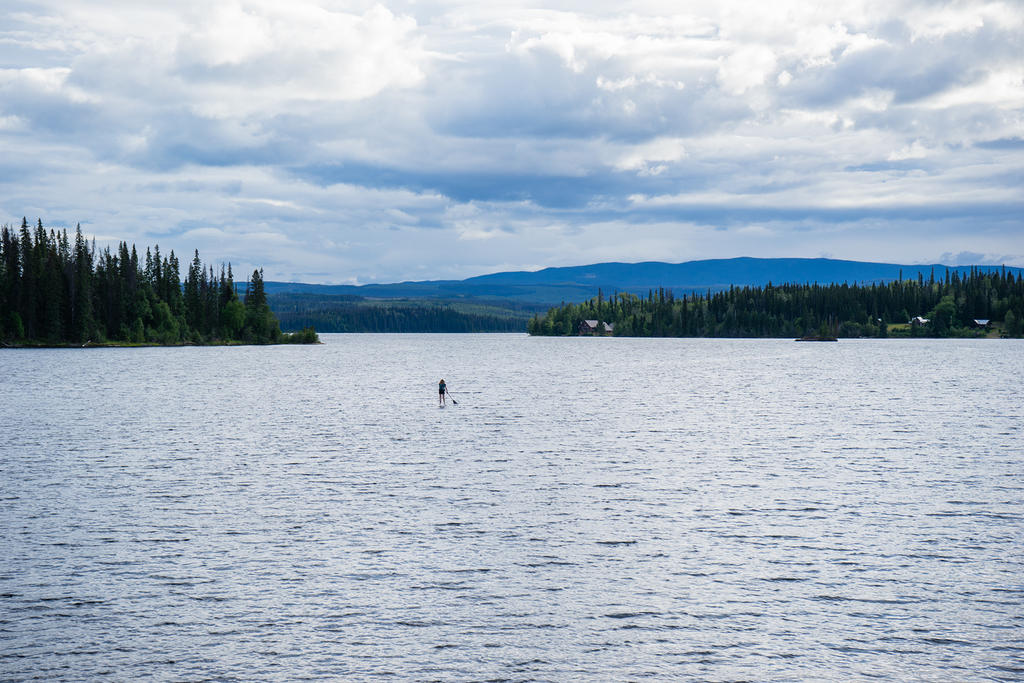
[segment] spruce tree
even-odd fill
[[[277,343],[281,337],[280,323],[269,308],[265,291],[262,269],[254,270],[253,276],[247,286],[245,304],[246,317],[245,318],[246,338],[257,343]]]
[[[0,277],[0,309],[3,313],[0,317],[0,325],[3,329],[0,338],[16,338],[23,335],[18,335],[16,329],[23,328],[18,310],[20,297],[21,271],[20,265],[19,244],[16,234],[4,225],[0,234],[0,248],[2,252],[0,259],[2,263],[2,277]]]
[[[80,224],[76,228],[76,234],[73,255],[72,272],[70,297],[71,301],[71,340],[83,343],[89,340],[93,333],[94,320],[93,315],[92,283],[93,271],[92,255],[82,234]]]
[[[24,331],[24,336],[29,339],[37,339],[37,277],[36,272],[37,266],[32,236],[28,229],[27,219],[23,217],[20,233],[21,275],[19,283],[19,295],[18,310]]]
[[[200,279],[202,271],[202,265],[199,257],[198,248],[194,253],[194,257],[184,284],[184,305],[186,321],[189,327],[197,331],[202,327],[202,301],[200,291]]]

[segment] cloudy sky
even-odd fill
[[[338,283],[457,278],[503,270],[610,261],[685,260],[742,256],[815,256],[910,263],[1024,263],[1024,4],[1018,1],[945,3],[929,0],[587,2],[442,2],[134,0],[0,0],[0,222],[19,225],[22,215],[55,227],[80,225],[101,244],[122,239],[188,255],[197,247],[206,262],[264,266],[267,279]]]

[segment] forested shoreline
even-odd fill
[[[33,229],[24,218],[19,230],[0,226],[0,344],[7,346],[232,344],[313,343],[319,340],[312,326],[331,332],[487,332],[523,330],[535,335],[577,335],[584,319],[609,323],[615,336],[688,337],[797,337],[813,335],[844,337],[1024,335],[1024,276],[1005,269],[972,268],[967,274],[947,270],[943,275],[871,284],[782,284],[675,295],[668,289],[650,290],[646,298],[620,292],[606,299],[602,293],[585,303],[560,305],[525,321],[526,312],[506,310],[494,305],[416,301],[379,302],[344,296],[274,295],[272,309],[259,269],[246,281],[244,297],[239,298],[230,263],[218,272],[202,263],[197,249],[182,282],[179,262],[173,251],[164,257],[157,246],[140,257],[135,246],[120,241],[116,250],[97,250],[76,227],[75,234],[45,228],[39,219]],[[281,333],[281,323],[303,331],[294,334]]]
[[[306,294],[284,293],[269,295],[268,300],[272,309],[284,325],[294,328],[314,327],[321,332],[340,333],[433,333],[524,332],[529,318],[529,312],[476,303],[414,300],[375,300],[349,295],[330,296]]]
[[[955,271],[938,278],[903,280],[873,284],[789,284],[758,287],[732,287],[725,291],[688,294],[677,299],[670,290],[649,291],[647,298],[619,293],[606,300],[602,294],[582,304],[564,304],[530,320],[527,331],[533,335],[576,335],[584,319],[611,323],[614,336],[675,337],[800,337],[808,335],[847,337],[926,336],[936,337],[981,336],[995,323],[1003,336],[1020,337],[1024,332],[1024,277],[1002,270],[973,269],[963,277]]]
[[[286,335],[268,305],[261,271],[255,270],[246,284],[244,299],[239,298],[230,264],[221,266],[219,275],[202,264],[197,250],[182,283],[179,262],[173,251],[162,257],[158,245],[140,258],[134,246],[121,241],[114,253],[108,247],[100,251],[84,238],[79,225],[72,239],[66,231],[45,230],[40,218],[33,230],[24,218],[19,231],[5,225],[0,228],[0,340],[5,346],[233,344],[316,343],[316,331],[309,329]]]

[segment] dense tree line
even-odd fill
[[[244,300],[238,298],[230,265],[221,267],[219,275],[202,264],[197,250],[182,283],[179,262],[173,251],[164,257],[157,246],[140,258],[134,246],[122,241],[114,252],[108,247],[98,252],[94,242],[89,244],[78,227],[72,239],[66,231],[45,230],[40,219],[32,230],[24,218],[20,230],[0,227],[0,339],[6,344],[77,344],[113,342],[147,344],[214,343],[237,341],[263,343],[316,341],[315,331],[307,330],[295,335],[284,335],[268,305],[261,272],[256,270],[247,284]]]
[[[613,323],[615,336],[729,337],[797,337],[820,332],[842,337],[887,336],[889,323],[907,323],[914,317],[926,318],[929,322],[904,328],[912,336],[949,336],[973,334],[974,319],[987,319],[1001,324],[1004,335],[1021,336],[1024,331],[1024,278],[1002,269],[984,270],[975,268],[965,275],[947,271],[944,277],[932,277],[864,285],[834,284],[790,284],[759,287],[731,287],[724,291],[688,294],[678,298],[667,290],[650,291],[646,298],[620,293],[606,300],[602,294],[582,304],[564,304],[530,320],[527,331],[536,335],[576,335],[580,321],[590,319]]]
[[[327,297],[296,294],[279,294],[270,296],[271,307],[283,324],[289,327],[313,327],[323,332],[459,332],[524,332],[526,318],[460,311],[448,304],[417,302],[367,302],[358,297]]]

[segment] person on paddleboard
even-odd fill
[[[441,379],[439,383],[439,405],[445,405],[446,385],[445,380]]]

